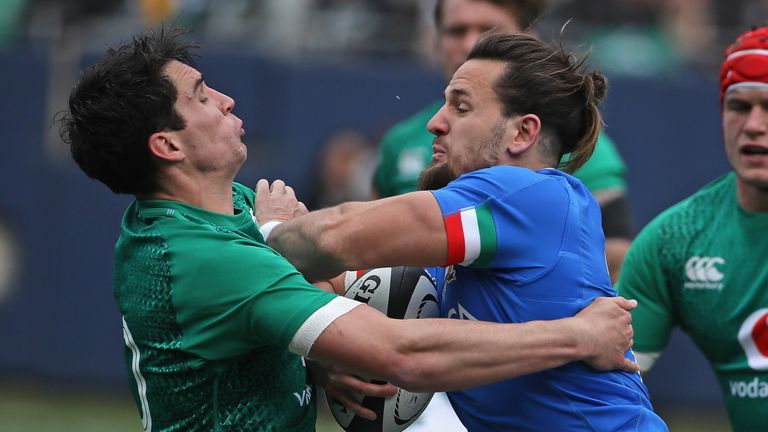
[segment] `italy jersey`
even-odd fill
[[[635,346],[642,369],[647,369],[666,346],[672,327],[678,326],[689,335],[710,363],[718,379],[725,404],[734,431],[768,431],[768,213],[752,213],[744,211],[738,204],[736,194],[736,174],[730,173],[712,182],[693,195],[664,212],[644,228],[633,244],[626,258],[618,287],[621,294],[638,300],[639,306],[632,312],[635,332]]]
[[[605,260],[604,243],[599,205],[581,182],[569,175],[553,169],[535,171],[513,166],[497,166],[465,174],[442,189],[433,192],[444,216],[448,243],[448,269],[441,305],[441,315],[450,318],[507,323],[519,323],[535,320],[550,320],[573,316],[599,296],[614,296]],[[469,431],[667,431],[666,424],[653,412],[646,389],[637,373],[598,371],[581,362],[573,362],[561,367],[467,390],[448,393],[450,400],[459,417]],[[633,359],[631,350],[625,355]]]
[[[299,352],[307,347],[289,350],[305,322],[339,301],[336,296],[313,287],[281,256],[266,245],[252,216],[253,191],[235,183],[233,189],[234,215],[219,214],[179,202],[163,200],[137,200],[126,210],[116,248],[114,291],[123,320],[126,359],[134,393],[145,431],[314,431],[316,415],[314,392]]]

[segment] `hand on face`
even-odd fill
[[[306,206],[296,198],[294,190],[288,186],[281,180],[275,180],[270,187],[267,179],[262,179],[258,181],[256,188],[256,196],[254,202],[255,215],[258,223],[262,225],[269,221],[287,221],[304,214],[308,213]]]

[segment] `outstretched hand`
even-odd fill
[[[359,416],[368,420],[376,420],[376,414],[371,410],[362,406],[361,402],[364,396],[383,397],[389,397],[397,394],[397,387],[389,383],[379,384],[370,383],[356,376],[346,373],[335,367],[310,361],[308,361],[307,366],[316,384],[324,388],[326,394],[334,399]]]
[[[255,193],[256,191],[256,196],[254,202],[255,216],[259,226],[271,221],[277,221],[284,222],[309,212],[306,207],[302,202],[297,200],[294,189],[288,186],[281,180],[275,180],[270,187],[267,179],[262,179],[257,182]]]
[[[622,297],[600,297],[574,317],[581,323],[579,332],[587,349],[587,354],[584,361],[593,367],[600,370],[610,370],[619,369],[636,373],[639,369],[637,363],[624,357],[625,353],[633,344],[633,329],[631,323],[632,318],[629,312],[637,306],[637,300],[628,300]]]

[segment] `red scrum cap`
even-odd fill
[[[756,88],[768,90],[768,27],[763,27],[748,31],[739,36],[735,42],[727,48],[720,74],[720,102],[722,106],[725,95],[728,91],[739,88]]]

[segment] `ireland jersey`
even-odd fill
[[[666,346],[672,328],[677,325],[689,335],[711,364],[717,376],[734,431],[755,431],[768,429],[768,224],[768,213],[748,213],[737,204],[734,172],[713,181],[695,194],[664,212],[644,228],[631,247],[624,264],[618,289],[622,295],[639,300],[638,308],[632,312],[635,332],[635,347],[642,368],[647,369]]]
[[[454,267],[448,273],[441,306],[442,315],[450,318],[509,323],[556,319],[573,316],[597,297],[614,295],[606,266],[599,205],[582,183],[573,177],[551,168],[536,172],[515,166],[497,166],[465,174],[442,189],[433,192],[444,216],[448,243],[448,264]],[[459,417],[469,431],[667,431],[665,424],[653,411],[645,388],[638,373],[598,371],[581,362],[574,362],[561,367],[467,390],[448,393]],[[626,357],[633,358],[629,349]]]
[[[116,250],[114,291],[123,319],[127,364],[145,430],[160,431],[313,431],[315,426],[314,395],[301,357],[287,350],[300,326],[313,314],[336,297],[312,286],[288,262],[265,244],[252,215],[253,191],[236,184],[233,189],[235,215],[218,214],[178,202],[159,200],[138,200],[125,213]]]

